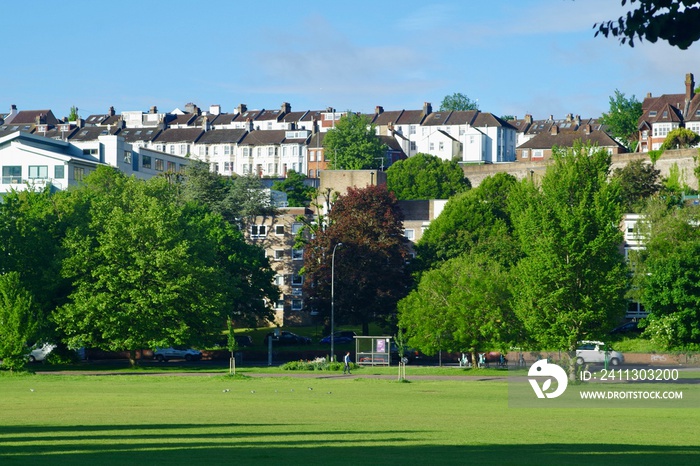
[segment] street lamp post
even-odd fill
[[[332,254],[331,281],[331,332],[330,339],[331,349],[331,353],[330,357],[333,362],[335,361],[334,352],[334,307],[335,309],[334,300],[334,274],[335,254],[337,247],[342,245],[344,243],[340,242],[334,246]]]

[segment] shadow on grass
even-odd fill
[[[145,425],[47,426],[0,427],[0,463],[29,465],[36,464],[107,465],[140,464],[190,465],[199,464],[277,464],[284,463],[309,465],[358,464],[388,464],[417,465],[434,464],[523,465],[577,465],[581,464],[650,465],[664,464],[683,465],[700,464],[700,446],[665,446],[641,444],[586,444],[568,443],[516,445],[498,443],[454,445],[420,445],[420,433],[413,430],[329,432],[317,426],[311,429],[295,424],[149,424]]]

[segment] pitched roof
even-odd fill
[[[425,115],[422,110],[404,110],[398,120],[393,123],[397,125],[416,124],[417,125],[422,123],[424,119]]]
[[[58,119],[54,115],[50,109],[44,110],[24,110],[19,112],[5,121],[5,124],[19,125],[28,124],[33,124],[37,123],[37,118],[41,119],[44,124],[55,125],[59,123]]]
[[[624,150],[624,146],[620,144],[604,131],[594,130],[588,131],[588,124],[576,130],[562,130],[557,132],[557,134],[552,134],[552,131],[539,133],[531,139],[518,146],[518,149],[550,149],[556,146],[561,147],[572,147],[576,141],[580,141],[584,144],[591,144],[600,147],[617,147]]]
[[[218,129],[214,130],[206,131],[197,141],[198,144],[220,144],[233,143],[231,144],[239,143],[245,135],[247,131],[244,129]]]
[[[159,135],[162,130],[158,128],[123,128],[116,134],[124,138],[126,142],[131,143],[142,141],[149,142],[153,141]]]
[[[239,143],[241,145],[253,145],[251,146],[280,144],[285,141],[286,131],[284,130],[256,130],[247,133]]]
[[[118,128],[114,127],[108,129],[104,127],[94,126],[90,126],[88,127],[84,127],[73,133],[69,138],[71,142],[76,141],[93,141],[97,140],[99,136],[108,135],[112,135],[116,134],[119,130]]]
[[[153,139],[153,143],[189,143],[198,142],[198,140],[204,132],[201,128],[168,128],[163,131]]]

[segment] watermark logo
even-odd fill
[[[530,378],[528,380],[538,398],[555,398],[563,394],[566,389],[568,384],[567,375],[563,368],[555,364],[549,363],[544,359],[538,361],[531,366],[528,372],[529,377],[546,378],[540,387],[538,380]],[[557,386],[554,391],[548,392],[552,384],[552,379],[556,380]]]

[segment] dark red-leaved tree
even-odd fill
[[[384,186],[370,186],[361,189],[351,188],[334,203],[328,217],[328,226],[318,231],[316,235],[306,246],[304,253],[306,280],[307,306],[329,320],[331,311],[331,276],[333,248],[338,244],[335,255],[334,299],[336,324],[362,325],[363,334],[368,335],[369,322],[382,322],[395,315],[397,301],[407,295],[410,277],[406,270],[407,244],[403,234],[402,215],[395,198]]]

